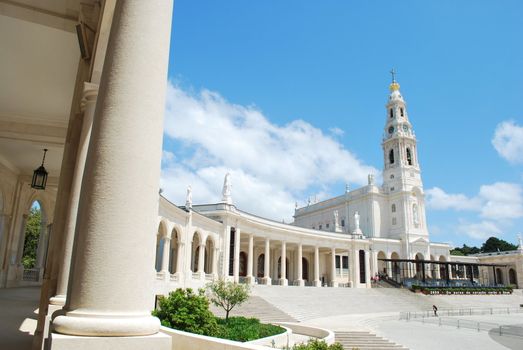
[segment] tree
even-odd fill
[[[461,248],[457,247],[450,251],[450,255],[461,256],[475,254],[480,253],[480,249],[474,246],[470,247],[465,244]]]
[[[159,309],[153,311],[152,314],[160,319],[163,326],[193,333],[213,336],[217,333],[218,327],[215,317],[209,309],[209,302],[205,295],[205,291],[201,288],[196,295],[191,288],[185,289],[180,288],[170,293],[168,297],[160,297],[159,302]]]
[[[35,267],[36,261],[36,256],[41,228],[41,208],[37,205],[33,205],[30,210],[26,223],[25,231],[24,236],[24,247],[22,259],[22,263],[25,269],[30,269]]]
[[[210,299],[213,304],[224,309],[226,313],[225,321],[228,322],[229,313],[236,305],[240,305],[246,301],[249,297],[250,290],[248,285],[244,285],[226,281],[222,279],[220,279],[207,285],[210,292]]]
[[[495,237],[491,237],[487,239],[487,240],[482,246],[481,251],[486,253],[487,252],[493,252],[504,251],[517,250],[518,248],[517,246],[506,241]]]

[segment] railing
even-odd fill
[[[164,273],[162,272],[158,272],[157,270],[156,274],[156,278],[159,279],[163,279],[164,277]]]
[[[304,285],[307,287],[315,286],[314,281],[304,281]]]
[[[199,280],[201,275],[200,274],[199,272],[193,272],[192,275],[192,279],[197,279]]]
[[[176,274],[171,274],[170,277],[170,281],[174,282],[178,282],[179,278],[180,277]]]
[[[450,309],[437,309],[438,316],[462,316],[485,315],[504,314],[519,313],[523,313],[523,308],[519,307],[500,307],[496,308],[472,308]],[[432,311],[401,312],[400,313],[400,320],[405,320],[429,318],[434,318],[434,312]]]
[[[22,280],[25,281],[37,282],[39,281],[39,277],[40,269],[24,269],[23,271]]]
[[[432,324],[440,326],[449,326],[459,328],[457,329],[463,328],[468,329],[477,330],[478,332],[483,331],[491,332],[498,335],[502,336],[511,335],[509,336],[523,337],[523,327],[511,325],[503,325],[496,323],[475,321],[473,320],[453,318],[451,317],[425,317],[412,320],[428,324]]]
[[[338,283],[338,287],[344,288],[348,288],[350,287],[350,283]]]
[[[205,274],[205,280],[208,281],[212,281],[210,282],[214,281],[214,275],[212,274]]]

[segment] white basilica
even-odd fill
[[[409,259],[449,262],[449,245],[430,242],[426,223],[423,187],[417,153],[416,139],[398,83],[393,78],[387,103],[384,133],[382,145],[384,157],[383,183],[380,187],[374,180],[374,175],[369,175],[367,186],[351,191],[347,190],[343,195],[295,209],[295,222],[289,225],[262,218],[235,207],[232,200],[229,174],[225,177],[222,202],[214,204],[192,205],[192,194],[189,187],[185,206],[177,207],[161,196],[156,261],[157,276],[160,281],[157,292],[163,292],[177,285],[196,286],[216,278],[223,277],[246,283],[304,286],[319,286],[370,287],[371,277],[381,273],[390,274],[394,271],[385,259]]]

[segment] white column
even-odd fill
[[[379,252],[374,251],[372,253],[372,267],[371,276],[374,276],[379,273],[378,253]]]
[[[336,249],[333,247],[331,250],[331,286],[333,287],[337,287],[338,285],[336,278]],[[340,268],[342,267],[340,264]]]
[[[297,282],[298,286],[304,286],[303,273],[303,262],[302,264],[303,257],[302,246],[301,242],[298,246],[297,261],[297,272],[298,270],[297,277]]]
[[[218,247],[215,247],[214,249],[212,263],[212,273],[215,279],[218,277],[218,259],[219,253],[220,251]]]
[[[185,244],[183,241],[179,241],[177,247],[177,255],[176,270],[176,274],[178,275],[179,281],[182,277],[183,273],[183,264],[185,253],[185,252],[184,248]]]
[[[367,247],[367,249],[363,252],[365,252],[365,280],[366,286],[367,288],[371,288],[371,273],[370,262],[371,264],[370,254]]]
[[[319,251],[319,247],[317,246],[315,246],[314,251],[314,285],[317,287],[321,287],[321,283],[319,275]]]
[[[270,269],[270,239],[266,237],[265,242],[264,265],[264,276],[263,281],[264,279],[264,284],[269,285],[271,284]]]
[[[234,252],[234,257],[233,274],[234,282],[237,283],[239,282],[239,266],[240,246],[240,235],[241,233],[240,228],[236,227],[235,233]]]
[[[205,251],[206,247],[205,243],[201,243],[199,246],[199,251],[198,262],[197,271],[200,275],[200,278],[204,279],[204,274],[205,274],[204,270],[205,262]]]
[[[356,249],[352,251],[353,257],[353,288],[358,288],[360,283],[360,271],[359,262],[359,249]]]
[[[71,274],[66,304],[62,313],[53,319],[54,332],[69,335],[81,335],[81,342],[96,342],[102,335],[107,348],[111,342],[121,344],[123,336],[129,343],[138,342],[137,337],[124,337],[157,334],[160,326],[159,320],[151,315],[155,300],[152,296],[155,236],[150,233],[156,230],[158,210],[158,192],[162,147],[163,121],[172,11],[172,1],[119,1],[116,5],[101,83],[85,168],[90,170],[84,173],[76,229]],[[51,340],[52,347],[58,346],[60,337]],[[159,347],[170,345],[170,340]],[[153,339],[164,338],[158,334]]]
[[[254,283],[253,270],[253,265],[254,245],[254,235],[250,233],[249,237],[248,250],[248,254],[247,275],[247,283],[252,284]]]
[[[393,276],[392,266],[392,262],[390,261],[388,261],[387,264],[387,274],[389,278],[392,278]]]
[[[286,242],[282,240],[281,245],[281,272],[280,285],[285,286],[289,285],[288,284],[288,280],[286,277],[287,272],[286,269]]]
[[[75,233],[80,196],[84,171],[91,134],[92,126],[98,93],[98,85],[85,82],[82,100],[83,118],[81,131],[78,145],[74,171],[69,198],[69,204],[65,219],[62,245],[60,249],[62,253],[60,257],[61,261],[59,266],[56,295],[50,299],[50,304],[63,305],[65,304],[68,283],[71,264],[71,258]]]
[[[169,266],[169,257],[171,245],[171,238],[169,237],[164,237],[164,242],[162,256],[162,260],[161,271],[164,275],[164,278],[168,280],[170,279]]]

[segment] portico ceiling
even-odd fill
[[[0,59],[0,162],[22,175],[30,175],[41,161],[43,147],[49,149],[46,161],[46,167],[52,176],[58,176],[60,168],[80,54],[76,34],[73,30],[80,6],[80,1],[60,0],[26,1],[0,1],[0,44],[2,48]]]

